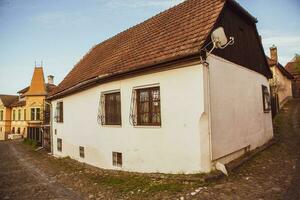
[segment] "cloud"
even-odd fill
[[[300,53],[300,36],[297,34],[293,33],[281,32],[270,30],[261,30],[260,32],[262,36],[262,41],[265,51],[266,55],[269,55],[269,48],[273,45],[277,46],[278,52],[279,61],[284,65],[291,60],[295,53]]]
[[[114,1],[110,1],[106,4],[110,7],[127,7],[134,8],[151,7],[157,7],[168,8],[183,2],[183,0],[116,0]]]

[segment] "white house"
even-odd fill
[[[265,57],[256,27],[256,19],[234,1],[211,0],[188,0],[93,47],[78,63],[50,95],[53,112],[53,155],[58,156],[69,156],[74,159],[102,168],[141,172],[182,173],[210,172],[217,161],[224,164],[264,144],[273,137],[272,122],[268,79],[272,76]],[[212,47],[211,32],[222,25],[227,35],[235,38],[235,43],[223,49],[214,49],[211,54],[206,54]]]

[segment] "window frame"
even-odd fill
[[[0,121],[4,121],[4,110],[0,110]]]
[[[149,87],[139,88],[135,89],[136,95],[136,126],[160,127],[162,123],[161,122],[161,103],[160,86],[152,86],[154,87]],[[140,94],[143,92],[147,92],[148,94],[148,99],[149,97],[148,103],[149,109],[148,116],[150,120],[148,123],[145,123],[141,121],[141,115],[146,113],[142,113],[141,110],[141,104],[146,102],[141,102]],[[153,109],[153,104],[154,102],[158,102],[159,106],[159,112],[157,113],[154,112]],[[153,91],[158,91],[158,100],[153,101]],[[159,114],[159,122],[153,122],[153,115],[155,115],[155,114]]]
[[[123,165],[123,157],[121,152],[112,152],[112,162],[113,166],[118,167],[122,167]]]
[[[263,105],[263,109],[264,113],[269,113],[271,110],[271,96],[267,86],[263,85],[262,84],[261,90],[262,88],[262,93]]]
[[[58,152],[62,152],[62,139],[61,138],[57,138],[57,150]]]
[[[41,121],[41,108],[35,107],[34,108],[30,108],[30,121]],[[35,112],[32,112],[33,111]]]
[[[79,154],[80,158],[85,158],[85,148],[83,146],[79,146]]]
[[[18,109],[18,120],[21,121],[21,109]]]
[[[114,91],[110,92],[102,93],[101,98],[103,98],[102,101],[103,102],[102,109],[103,116],[102,117],[102,125],[111,126],[121,126],[122,124],[122,115],[121,96],[121,92],[119,91]],[[110,101],[108,100],[112,95],[113,99],[109,104],[108,102]],[[110,106],[113,105],[113,108],[108,108],[108,106]],[[117,100],[117,96],[119,96],[119,103]],[[109,110],[113,110],[113,112],[109,112]],[[112,116],[108,116],[110,115],[108,113],[112,114]],[[120,111],[116,112],[114,112],[118,110]],[[115,104],[115,105],[112,104],[116,103]],[[119,105],[116,104],[118,103]]]
[[[56,107],[55,111],[56,111],[55,115],[54,119],[55,117],[55,122],[59,123],[63,123],[64,121],[64,114],[63,116],[64,110],[63,112],[64,108],[63,110],[64,104],[63,106],[63,101],[59,101],[56,103]]]
[[[13,121],[16,121],[16,110],[13,110],[13,116],[12,119],[13,117]]]

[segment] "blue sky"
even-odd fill
[[[19,90],[30,84],[32,74],[34,67],[34,62],[43,60],[45,77],[50,74],[55,75],[55,82],[57,85],[72,68],[92,46],[172,6],[182,2],[182,0],[25,0],[0,0],[0,93],[5,94],[14,94]],[[258,29],[263,38],[263,42],[267,55],[269,55],[268,47],[274,44],[278,47],[279,55],[279,61],[284,64],[291,59],[295,53],[300,53],[300,0],[238,0],[239,3],[258,19]]]

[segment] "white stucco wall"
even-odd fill
[[[227,162],[234,158],[231,154],[238,151],[247,146],[250,145],[250,150],[260,146],[273,137],[272,121],[271,112],[264,114],[263,105],[262,92],[261,85],[266,85],[269,89],[269,84],[267,78],[260,74],[225,60],[216,56],[212,56],[207,60],[210,64],[210,83],[211,93],[212,147],[212,154],[213,160],[226,156],[231,157],[232,158],[225,161]]]
[[[52,107],[55,111],[56,102],[62,100],[64,105],[64,123],[53,123],[53,145],[54,155],[59,156],[69,156],[77,160],[88,163],[95,166],[108,169],[120,169],[128,171],[174,173],[194,173],[199,172],[206,167],[201,166],[201,160],[206,160],[201,157],[199,120],[204,110],[203,93],[203,68],[199,65],[185,67],[131,78],[119,81],[110,82],[52,102]],[[159,84],[161,97],[161,127],[133,127],[129,122],[130,107],[132,90],[135,87],[149,84]],[[100,96],[101,92],[117,89],[121,90],[121,101],[122,123],[122,127],[104,126],[97,123],[97,116]],[[123,166],[120,168],[112,165],[112,151],[121,152],[123,155]],[[57,138],[62,138],[62,152],[57,152]],[[85,147],[85,159],[79,157],[79,146]],[[58,135],[55,135],[55,128]]]

